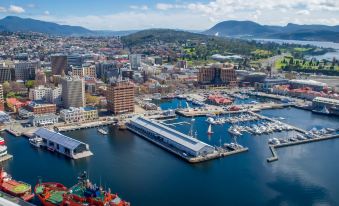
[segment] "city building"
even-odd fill
[[[287,85],[289,82],[289,80],[287,79],[278,78],[274,79],[268,79],[270,78],[266,79],[262,82],[255,82],[255,89],[259,91],[266,91],[264,92],[272,91],[273,87],[277,85]]]
[[[95,65],[84,65],[79,67],[77,66],[71,66],[72,77],[73,76],[86,77],[95,78],[97,77],[96,70],[96,69]]]
[[[54,104],[40,104],[36,102],[33,101],[23,106],[18,109],[18,113],[21,118],[29,118],[33,116],[40,116],[46,114],[52,115],[56,113],[56,105]]]
[[[53,54],[55,55],[51,55],[51,62],[52,74],[55,75],[62,75],[66,74],[67,68],[67,56],[62,54]]]
[[[61,105],[61,99],[62,89],[61,85],[59,85],[56,87],[46,87],[42,85],[39,86],[29,90],[29,97],[31,100],[38,101],[43,101],[47,103],[53,103],[51,104]]]
[[[35,80],[35,76],[36,72],[40,67],[40,62],[38,61],[32,62],[28,61],[26,62],[17,62],[13,65],[15,65],[14,69],[15,73],[15,80],[20,80],[24,81],[31,80]]]
[[[83,79],[78,77],[73,77],[68,76],[61,78],[62,92],[62,100],[64,108],[77,107],[84,107],[85,105],[85,84]]]
[[[54,125],[54,124],[58,123],[58,121],[59,117],[57,115],[53,114],[46,114],[44,115],[38,115],[30,116],[30,124],[31,122],[32,126],[37,127],[50,125]]]
[[[134,84],[133,84],[129,81],[122,81],[109,85],[107,88],[106,94],[107,104],[107,109],[115,114],[119,114],[123,113],[134,112],[134,99],[135,91]]]
[[[10,115],[3,111],[0,111],[0,123],[3,123],[10,122]]]
[[[11,81],[12,79],[12,70],[10,66],[4,62],[2,63],[0,63],[0,83],[3,83],[7,81]],[[14,74],[14,71],[13,72]]]
[[[73,66],[77,67],[81,67],[83,63],[83,57],[79,54],[70,54],[72,55],[68,55],[67,58],[67,64],[68,68],[75,67]]]
[[[6,101],[6,103],[9,109],[10,109],[14,112],[16,112],[14,113],[18,112],[21,107],[25,106],[30,102],[23,102],[19,100],[16,98],[7,98]]]
[[[289,88],[294,89],[305,88],[307,87],[312,89],[312,90],[320,92],[320,91],[324,91],[328,90],[328,85],[325,83],[320,82],[313,80],[293,79],[295,80],[290,80],[289,83],[291,87]]]
[[[131,69],[136,70],[140,67],[141,67],[141,55],[139,54],[133,54],[129,55],[129,60],[131,65]]]
[[[60,119],[67,123],[81,123],[81,122],[97,120],[99,118],[97,109],[90,107],[84,107],[76,108],[72,107],[68,109],[64,109],[60,111]]]
[[[237,82],[235,70],[233,65],[231,64],[216,64],[206,67],[200,67],[199,70],[198,78],[198,82],[203,85],[226,86],[235,86]]]

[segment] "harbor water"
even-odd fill
[[[205,205],[215,206],[224,205],[339,205],[339,186],[336,181],[339,170],[339,165],[337,159],[339,155],[339,140],[334,139],[326,141],[278,149],[279,160],[272,163],[267,163],[266,158],[271,156],[268,146],[268,138],[289,136],[291,132],[277,133],[269,135],[253,136],[246,133],[237,139],[238,143],[249,148],[248,152],[197,164],[190,164],[128,131],[122,131],[110,126],[108,135],[101,135],[95,128],[73,131],[64,134],[89,144],[94,155],[85,159],[77,160],[71,160],[60,155],[43,150],[38,150],[30,146],[27,139],[23,137],[15,137],[6,133],[2,133],[8,145],[8,152],[13,154],[14,158],[3,165],[5,169],[16,179],[35,185],[41,177],[43,181],[51,181],[63,183],[67,186],[71,186],[77,182],[76,178],[80,172],[87,171],[91,179],[104,187],[109,188],[134,205],[157,206],[190,205],[194,206]],[[329,127],[338,129],[339,125],[339,118],[319,115],[303,110],[291,108],[261,111],[262,115],[278,119],[304,129]],[[215,134],[209,137],[207,133],[208,124],[205,117],[195,117],[193,130],[197,132],[197,137],[206,143],[217,146],[233,140],[227,132],[229,124],[211,126]],[[168,125],[187,134],[191,127],[191,118],[178,117],[177,119],[163,122]],[[160,104],[162,108],[176,108],[179,101],[183,101],[182,106],[186,101],[174,99]]]

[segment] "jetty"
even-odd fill
[[[149,141],[158,146],[168,151],[185,160],[190,163],[197,163],[223,157],[248,151],[248,148],[241,148],[231,151],[219,149],[213,146],[207,144],[197,139],[182,133],[158,122],[154,120],[145,118],[145,117],[138,116],[133,118],[132,118],[130,122],[126,124],[127,129]]]
[[[267,162],[271,162],[276,161],[278,160],[278,156],[276,152],[276,148],[280,148],[292,146],[297,145],[305,144],[322,141],[339,138],[339,134],[336,134],[334,135],[318,136],[314,138],[310,139],[302,140],[297,140],[293,142],[281,143],[276,145],[272,145],[268,147],[270,148],[272,155],[272,157],[267,158]]]

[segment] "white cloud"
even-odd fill
[[[8,10],[4,7],[0,7],[0,13],[8,12],[6,11]]]
[[[160,3],[156,4],[154,9],[141,5],[135,5],[129,6],[131,10],[107,15],[98,15],[76,16],[73,15],[63,16],[43,15],[34,17],[42,20],[51,21],[64,24],[74,25],[78,25],[93,29],[127,30],[132,29],[163,28],[198,30],[204,30],[210,28],[220,21],[231,20],[249,20],[268,25],[285,25],[288,23],[313,24],[318,24],[339,25],[339,0],[243,0],[211,0],[206,3],[179,3],[183,0],[177,0],[175,4]],[[303,17],[307,14],[307,18]]]
[[[309,15],[310,13],[310,11],[306,10],[302,10],[295,12],[299,15]]]
[[[10,5],[9,9],[7,10],[11,13],[20,14],[20,13],[24,13],[25,12],[24,8],[23,8],[19,6],[14,5]]]
[[[145,11],[149,9],[147,5],[131,5],[130,8],[136,10],[144,10]]]
[[[44,15],[50,15],[50,12],[46,10],[45,12],[44,10]]]
[[[36,6],[37,5],[30,3],[32,4],[28,4],[27,7],[30,8],[35,8]]]
[[[183,4],[172,4],[162,3],[158,3],[157,2],[156,7],[158,10],[162,10],[177,9],[182,9],[187,7],[187,5]]]

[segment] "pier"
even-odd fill
[[[197,163],[227,156],[244,152],[248,151],[248,148],[240,148],[230,151],[222,149],[218,149],[199,140],[175,130],[157,122],[153,120],[142,117],[135,117],[126,125],[129,130],[138,135],[160,147],[168,151],[185,160],[190,163]]]
[[[270,149],[273,157],[267,158],[267,162],[271,162],[276,161],[278,160],[278,156],[276,152],[276,148],[281,148],[291,146],[304,144],[316,142],[322,141],[339,138],[339,134],[334,134],[336,135],[332,135],[317,137],[312,139],[302,140],[298,140],[294,142],[283,143],[275,145],[273,145],[269,146]]]

